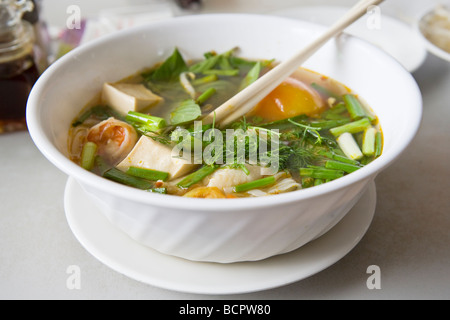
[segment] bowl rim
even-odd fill
[[[411,94],[416,93],[417,104],[411,109],[413,113],[409,135],[405,136],[401,144],[401,148],[388,154],[382,154],[379,158],[357,171],[341,178],[316,187],[265,197],[229,199],[203,199],[187,198],[171,195],[163,195],[150,193],[117,183],[96,175],[83,169],[61,153],[46,134],[42,126],[40,99],[55,72],[78,55],[92,50],[114,39],[131,35],[139,31],[160,28],[167,24],[180,23],[188,23],[194,19],[227,19],[231,18],[276,20],[294,23],[301,27],[320,31],[327,30],[324,26],[300,20],[282,17],[258,14],[238,13],[219,13],[177,17],[147,25],[126,29],[90,42],[73,50],[58,60],[43,73],[34,86],[28,100],[27,109],[27,122],[30,135],[35,144],[44,156],[59,169],[82,184],[119,198],[124,198],[131,201],[147,205],[184,210],[192,210],[213,212],[243,210],[248,210],[292,204],[305,199],[310,199],[330,193],[368,179],[374,179],[378,173],[391,164],[407,148],[419,129],[422,118],[422,96],[419,88],[413,77],[400,63],[380,49],[366,41],[346,34],[349,41],[355,41],[375,51],[393,66],[398,68],[416,89]],[[173,199],[177,201],[167,201]]]

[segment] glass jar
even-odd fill
[[[24,13],[33,9],[33,5],[31,1],[27,0],[0,0],[0,133],[22,130],[26,130],[26,105],[30,91],[39,76],[39,71],[36,65],[34,53],[34,31],[31,25],[27,22],[21,20]]]

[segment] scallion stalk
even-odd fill
[[[343,97],[345,104],[350,115],[353,121],[354,120],[358,120],[362,118],[367,117],[366,113],[363,107],[357,98],[357,97],[352,94],[345,94]]]
[[[364,133],[362,145],[362,151],[364,155],[369,157],[374,156],[376,152],[375,147],[375,143],[377,131],[375,128],[371,127],[367,129],[366,129]]]
[[[348,119],[336,119],[334,120],[329,120],[317,121],[309,123],[309,126],[315,128],[320,128],[321,130],[325,130],[341,126],[348,124],[351,121]]]
[[[242,184],[234,187],[234,192],[237,193],[247,192],[248,191],[269,186],[275,183],[276,181],[275,177],[274,176],[270,176],[265,178],[254,181],[247,183]]]
[[[351,173],[356,171],[360,169],[361,167],[354,165],[346,163],[344,163],[336,161],[326,161],[325,166],[325,168],[332,169],[341,170],[347,173]]]
[[[212,74],[201,78],[197,79],[191,82],[194,86],[198,86],[200,85],[209,83],[214,82],[218,80],[218,78],[217,74]]]
[[[345,132],[336,139],[336,142],[337,140],[339,146],[344,153],[347,157],[353,160],[358,160],[362,159],[364,155],[363,154],[360,149],[352,134]]]
[[[306,189],[314,186],[315,180],[314,178],[308,177],[303,177],[305,178],[302,178],[301,182],[303,190],[304,189]]]
[[[366,129],[372,125],[369,119],[367,118],[362,118],[362,119],[337,127],[330,129],[330,133],[336,137],[337,137],[345,133],[355,134],[356,133],[365,131]]]
[[[318,167],[312,167],[308,168],[301,168],[300,171],[300,176],[304,177],[308,177],[316,179],[333,180],[337,179],[344,176],[345,172],[341,170],[330,169]]]
[[[107,163],[102,157],[97,155],[95,158],[95,166],[96,170],[99,174],[99,175],[103,176],[105,172],[112,168],[112,166]]]
[[[197,100],[197,104],[201,105],[203,104],[214,95],[217,91],[215,88],[208,88],[204,93],[199,96]]]
[[[213,70],[208,70],[201,72],[205,75],[209,75],[226,76],[238,76],[240,72],[240,70],[239,69],[223,70],[215,69],[211,69]]]
[[[157,131],[166,127],[166,123],[165,119],[159,117],[151,116],[146,114],[130,111],[127,115],[125,120],[142,126],[143,125],[150,131]]]
[[[87,169],[85,170],[91,171],[93,168],[95,163],[95,159],[98,147],[95,143],[91,142],[87,142],[83,147],[82,151],[80,164],[82,168]]]
[[[143,168],[135,167],[131,166],[133,167],[129,167],[126,173],[129,175],[140,178],[152,181],[158,181],[160,180],[165,181],[169,178],[169,173],[160,171]]]
[[[375,141],[375,157],[379,157],[382,153],[382,136],[381,132],[378,131],[376,134]]]
[[[129,186],[137,188],[143,190],[148,190],[153,188],[153,183],[143,179],[132,176],[129,175],[115,168],[111,168],[104,173],[103,176],[104,177],[110,180]]]
[[[333,152],[321,151],[320,150],[319,154],[328,158],[336,161],[353,165],[358,166],[360,163],[357,161],[350,159],[345,156],[340,155]]]
[[[325,183],[326,182],[322,179],[315,179],[314,182],[314,186],[317,186]]]
[[[206,177],[215,172],[219,167],[220,166],[214,165],[212,166],[205,166],[200,169],[197,171],[189,175],[176,185],[180,188],[186,189],[201,181]]]

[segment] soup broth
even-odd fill
[[[167,60],[151,68],[143,70],[117,83],[106,83],[96,104],[84,108],[70,129],[69,150],[72,160],[84,168],[108,179],[149,192],[197,198],[234,198],[267,196],[314,187],[338,179],[364,167],[382,154],[382,132],[375,114],[359,96],[337,81],[312,71],[300,68],[258,104],[246,115],[223,127],[218,123],[203,123],[201,119],[212,112],[223,103],[275,67],[274,61],[254,61],[237,57],[234,49],[226,53],[207,52],[203,60],[187,62],[176,48]]]

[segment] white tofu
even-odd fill
[[[116,83],[118,84],[105,83],[102,92],[102,102],[105,104],[110,106],[121,113],[126,114],[130,111],[139,112],[147,108],[155,106],[164,100],[163,99],[148,89],[142,84],[134,84]]]
[[[170,180],[185,176],[195,170],[198,166],[186,160],[176,158],[172,158],[172,148],[156,141],[146,136],[142,136],[136,145],[126,158],[116,167],[122,171],[127,171],[130,166],[166,172],[170,173]]]
[[[250,174],[248,176],[242,169],[231,169],[227,168],[218,170],[209,177],[205,178],[204,183],[209,187],[216,187],[220,189],[225,189],[246,183],[263,178],[262,171],[263,173],[263,168],[259,166],[245,165],[248,170],[249,170]]]

